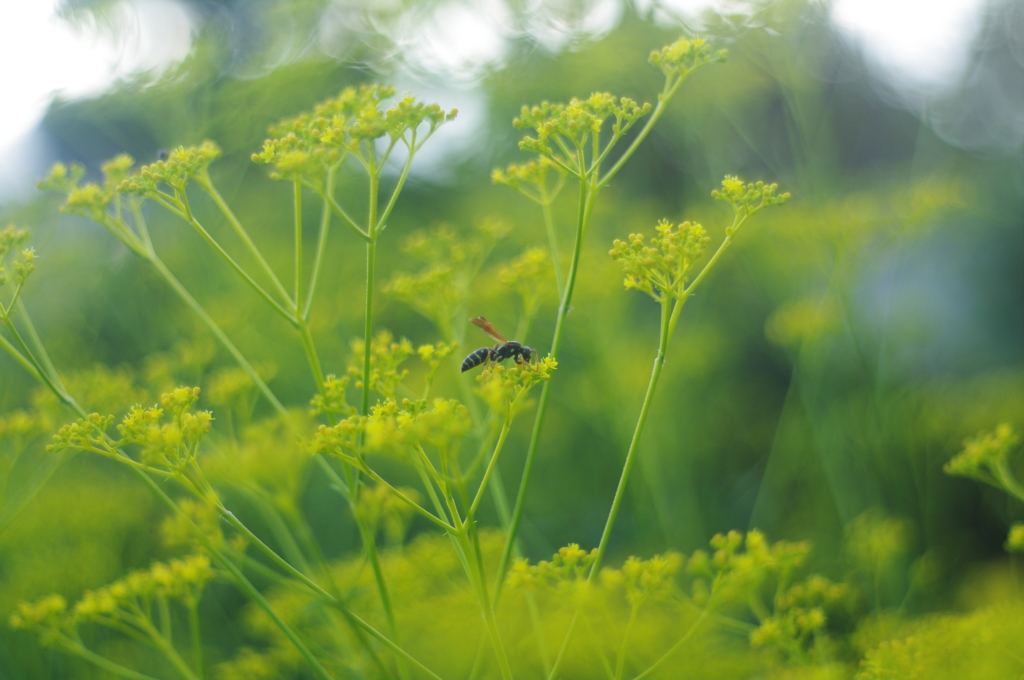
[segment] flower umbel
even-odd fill
[[[689,279],[688,275],[693,265],[702,255],[710,239],[700,224],[685,222],[675,225],[663,219],[655,226],[656,234],[647,245],[642,234],[630,234],[628,241],[615,240],[609,255],[622,264],[626,275],[624,281],[625,287],[637,289],[660,301],[682,297]]]

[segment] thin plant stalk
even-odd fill
[[[301,193],[302,185],[300,179],[295,179],[293,183],[294,221],[294,301],[293,305],[297,316],[301,302],[302,262],[302,198]]]
[[[297,304],[290,300],[288,293],[279,279],[230,207],[215,187],[207,171],[205,171],[195,178],[197,183],[211,198],[220,210],[241,240],[245,243],[250,252],[260,265],[284,300]]]
[[[198,316],[246,373],[278,414],[285,417],[288,411],[273,393],[248,361],[205,310],[192,296],[155,254],[151,253],[147,259],[177,294]]]
[[[580,201],[577,217],[577,226],[573,254],[565,287],[557,313],[555,328],[550,351],[551,356],[556,359],[564,327],[565,318],[570,308],[584,238],[589,224],[593,202],[597,194],[620,170],[648,135],[665,111],[669,102],[689,75],[689,71],[680,75],[668,78],[658,98],[658,103],[638,135],[613,165],[603,176],[599,176],[601,164],[619,137],[614,135],[603,152],[593,157],[590,169],[586,169],[581,148],[578,154],[578,168],[565,168],[569,173],[578,177],[580,182]],[[543,387],[525,460],[524,467],[501,560],[499,564],[495,592],[497,599],[511,556],[520,525],[526,496],[529,488],[538,445],[547,407],[550,385],[550,380]]]
[[[190,597],[187,603],[188,612],[194,663],[199,680],[204,680],[204,672],[202,643],[198,613],[198,602]]]
[[[63,648],[100,668],[113,674],[131,680],[159,680],[152,676],[137,672],[114,662],[90,650],[80,643],[62,635],[59,639]]]
[[[516,539],[529,486],[550,391],[551,380],[543,384],[523,472],[512,513],[502,555],[498,566],[494,600],[497,601],[513,550],[513,545]],[[591,185],[587,182],[581,182],[577,227],[572,259],[564,293],[558,309],[554,334],[549,354],[556,360],[567,314],[570,306],[584,238],[594,196]]]
[[[679,290],[677,294],[670,291],[661,291],[661,315],[658,351],[654,361],[652,372],[616,490],[596,554],[587,577],[588,584],[598,572],[605,555],[610,538],[625,492],[631,470],[635,462],[639,443],[654,395],[665,361],[668,346],[685,303],[731,243],[737,231],[749,217],[749,213],[736,213],[731,227],[726,230],[726,236],[717,250],[690,285]],[[571,622],[550,679],[555,676],[560,662],[572,636],[578,614],[578,609]]]

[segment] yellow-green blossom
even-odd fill
[[[624,286],[645,292],[656,300],[661,301],[682,296],[689,278],[688,274],[693,265],[702,255],[710,239],[700,224],[685,222],[675,225],[663,219],[655,226],[656,233],[647,246],[643,234],[630,234],[628,241],[615,240],[609,255],[623,266],[625,273]]]
[[[127,177],[117,186],[120,192],[152,197],[156,197],[161,185],[166,185],[180,191],[184,189],[191,179],[205,179],[209,164],[218,158],[221,154],[220,148],[210,140],[204,140],[200,145],[189,147],[180,146],[170,152],[167,158],[142,167],[137,174]]]
[[[705,39],[699,38],[688,39],[683,37],[675,42],[651,53],[649,58],[649,62],[660,69],[667,76],[684,76],[702,65],[718,61],[724,61],[728,54],[727,50],[723,49],[713,53],[710,46]]]

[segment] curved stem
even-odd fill
[[[184,192],[180,192],[179,202],[183,205],[184,220],[211,246],[243,279],[280,314],[290,323],[295,324],[295,319],[291,312],[283,307],[280,303],[271,296],[238,264],[194,217],[188,204]],[[292,300],[286,299],[289,305],[294,306]]]
[[[646,137],[663,114],[669,102],[689,73],[689,71],[677,77],[673,83],[672,78],[667,78],[662,92],[659,96],[659,100],[655,109],[638,135],[599,182],[598,188],[603,188],[618,172],[633,154]]]
[[[292,303],[297,315],[301,297],[302,267],[302,212],[301,181],[297,179],[293,181],[294,227],[294,302]]]
[[[315,592],[317,596],[330,603],[336,599],[317,583],[279,555],[250,530],[230,511],[221,505],[219,509],[223,518],[257,547],[288,574],[300,581]]]
[[[527,492],[529,487],[546,410],[552,381],[548,380],[543,385],[521,479],[515,502],[503,552],[498,566],[495,590],[495,602],[497,602],[512,553],[521,520]],[[556,359],[564,330],[565,320],[570,307],[581,255],[583,242],[591,214],[596,191],[592,184],[586,181],[581,181],[576,234],[572,258],[566,286],[558,310],[554,334],[549,355]]]
[[[592,564],[588,580],[599,570],[621,504],[632,467],[635,462],[639,442],[664,364],[668,345],[671,335],[669,331],[672,300],[669,296],[662,300],[660,343],[649,383],[626,457],[612,504],[600,541],[596,558]]]
[[[373,229],[374,232],[378,233],[382,231],[386,226],[387,221],[394,207],[407,179],[416,148],[416,134],[414,129],[411,141],[408,145],[409,152],[401,173],[393,190],[389,201]],[[372,225],[375,223],[371,220],[368,224]]]
[[[273,393],[248,361],[198,302],[191,295],[156,255],[151,253],[147,259],[182,299],[197,315],[233,357],[238,364],[247,374],[275,410],[282,416],[288,415],[286,409]]]
[[[210,552],[211,556],[227,571],[247,595],[263,609],[282,632],[296,647],[313,669],[316,676],[322,680],[334,680],[331,677],[289,624],[282,619],[250,581],[244,576],[238,567],[219,550],[206,535],[151,478],[142,471],[136,470],[139,475],[169,509],[185,519],[193,529],[199,539]]]
[[[38,380],[54,393],[60,400],[82,417],[86,415],[84,411],[66,391],[55,380],[38,361],[29,348],[8,315],[4,314],[0,319],[8,328],[20,348],[20,352],[0,335],[0,343],[16,361],[22,364],[31,375]],[[59,381],[59,377],[55,379]]]
[[[314,296],[318,283],[323,259],[325,254],[330,224],[331,210],[329,203],[324,198],[321,216],[321,220],[315,256],[305,301],[298,315],[301,320],[308,320]],[[325,181],[324,194],[331,195],[334,189],[335,170],[333,166],[327,173]]]
[[[349,226],[363,241],[369,241],[369,236],[348,214],[335,200],[330,194],[326,194],[323,190],[313,185],[307,183],[307,186],[311,188],[319,194],[333,211],[341,217],[345,224]]]
[[[34,353],[40,366],[40,370],[47,373],[55,384],[59,387],[66,393],[66,390],[63,385],[55,367],[46,350],[26,308],[23,300],[18,299],[16,309],[26,330],[26,334],[31,342],[34,349]]]
[[[474,499],[467,513],[467,517],[471,521],[482,498],[489,481],[494,470],[511,426],[511,417],[505,419],[505,421],[491,457]]]
[[[199,185],[211,198],[220,210],[239,237],[245,244],[253,256],[261,266],[283,299],[290,301],[288,293],[275,273],[234,213],[213,184],[207,172],[204,171],[200,176],[196,177],[196,181]]]
[[[198,613],[198,602],[190,598],[187,604],[188,611],[194,662],[199,680],[203,680],[204,676],[203,659],[202,643]]]
[[[326,388],[324,374],[319,360],[315,345],[312,338],[308,322],[305,318],[302,318],[298,324],[298,328],[305,353],[319,393],[325,396]]]
[[[388,624],[389,631],[397,644],[401,643],[398,633],[398,629],[389,591],[380,562],[379,554],[376,548],[375,536],[366,524],[355,511],[354,506],[352,509],[359,529],[365,551],[370,562],[375,581]],[[399,673],[402,678],[409,678],[408,669],[403,658],[398,657]]]
[[[132,680],[159,680],[151,676],[137,672],[107,659],[93,652],[80,643],[67,638],[61,638],[60,643],[67,651],[77,655],[100,668],[118,676]]]
[[[556,278],[556,286],[560,300],[564,290],[564,284],[562,276],[561,263],[557,242],[557,238],[554,220],[551,208],[551,198],[549,198],[546,185],[541,185],[541,199],[540,204],[548,237],[550,250]]]

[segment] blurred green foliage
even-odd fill
[[[517,671],[531,677],[549,669],[575,611],[588,618],[566,655],[562,677],[616,676],[616,649],[625,636],[634,642],[623,670],[631,678],[655,661],[709,611],[683,647],[655,677],[813,679],[1024,677],[1020,559],[1024,508],[1011,483],[1024,477],[1024,458],[1009,434],[1024,427],[1024,162],[1020,153],[971,153],[893,103],[890,87],[808,2],[769,3],[751,15],[709,18],[708,39],[729,49],[729,62],[695,73],[642,147],[595,204],[519,542],[523,554],[498,609]],[[352,510],[293,428],[313,432],[310,401],[318,390],[288,325],[181,221],[150,206],[145,210],[154,247],[293,413],[292,424],[270,418],[272,411],[246,374],[152,271],[92,222],[58,214],[55,198],[4,208],[1,222],[32,228],[36,272],[27,278],[21,299],[70,394],[90,412],[121,415],[187,383],[203,387],[197,408],[214,410],[203,469],[228,506],[285,556],[315,553],[354,611],[386,630],[372,569],[360,551],[360,526],[387,545],[379,566],[391,583],[396,626],[413,655],[443,677],[467,677],[481,659],[484,639],[476,604],[451,543],[378,486]],[[507,336],[547,354],[562,282],[545,263],[560,260],[565,272],[578,198],[551,168],[503,169],[524,161],[511,122],[523,106],[610,92],[650,102],[660,85],[645,56],[679,32],[630,6],[613,31],[574,38],[565,51],[546,51],[524,34],[472,85],[472,105],[430,143],[459,152],[421,156],[414,166],[377,258],[377,327],[395,335],[377,336],[371,390],[394,397],[400,381],[420,392],[462,398],[472,410],[476,385],[453,365],[485,340],[463,319],[486,314]],[[55,103],[43,126],[64,159],[96,178],[104,160],[128,152],[148,165],[161,150],[211,140],[220,148],[209,174],[277,272],[291,272],[291,189],[251,162],[272,123],[307,110],[346,85],[399,80],[399,91],[424,89],[448,109],[444,81],[387,39],[386,27],[403,16],[414,21],[437,3],[398,3],[375,17],[366,9],[343,59],[295,55],[272,68],[270,54],[316,22],[324,2],[222,3],[237,24],[208,19],[187,61],[154,82],[128,83],[92,100]],[[52,434],[75,416],[0,352],[0,617],[53,592],[73,603],[134,570],[202,548],[181,518],[168,517],[149,491],[104,459],[44,450]],[[645,297],[623,289],[621,267],[606,255],[615,238],[650,231],[660,219],[703,224],[714,244],[723,238],[729,215],[710,193],[726,173],[777,182],[795,197],[783,208],[759,214],[686,308],[642,442],[601,580],[588,589],[572,582],[559,547],[597,545],[655,355],[659,310]],[[312,409],[352,416],[344,391],[361,389],[364,253],[352,231],[336,227],[329,242],[310,320],[333,400],[321,398]],[[210,678],[309,677],[303,658],[261,611],[214,581],[199,609]],[[374,677],[380,671],[333,609],[254,563],[254,580],[288,621],[300,625],[337,677]],[[32,634],[0,629],[0,679],[111,677],[35,644]],[[123,665],[174,678],[172,665],[126,641],[125,635],[83,625],[86,641]],[[1011,3],[993,3],[974,66],[980,73],[1014,50],[993,26],[1021,14]],[[217,517],[214,508],[195,502],[186,514],[242,564],[252,545]],[[531,434],[526,417],[510,431],[495,479],[514,494]],[[192,210],[247,268],[255,265],[211,199],[195,196]],[[754,526],[797,552],[801,573],[749,557]],[[703,611],[717,574],[757,574],[738,580],[744,597]],[[421,482],[400,459],[382,456],[381,467],[411,497]],[[356,172],[344,166],[335,178],[338,193],[365,209],[365,191]],[[499,560],[503,539],[495,529],[479,534],[488,567]],[[502,525],[507,508],[481,503],[481,525]],[[306,247],[312,253],[319,211],[304,214]],[[78,195],[86,208],[109,198]]]

